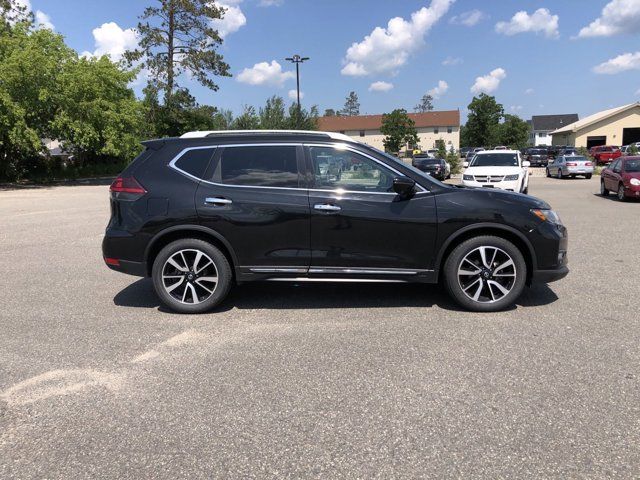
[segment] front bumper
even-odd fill
[[[569,272],[569,268],[565,265],[557,269],[549,270],[537,270],[533,272],[531,279],[531,283],[536,284],[545,283],[549,283],[557,281],[567,276]]]
[[[463,178],[462,184],[467,187],[488,188],[495,188],[503,190],[516,192],[520,192],[520,180],[509,181],[493,182],[480,182],[473,180],[464,180]]]

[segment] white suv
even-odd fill
[[[470,162],[464,162],[465,171],[463,175],[463,185],[473,187],[497,188],[515,192],[528,193],[529,174],[528,168],[531,164],[527,161],[523,161],[520,152],[516,150],[487,150],[476,153],[473,157]]]

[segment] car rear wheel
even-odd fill
[[[180,313],[201,313],[209,310],[221,303],[228,294],[232,281],[232,272],[228,260],[220,250],[208,242],[198,239],[182,239],[173,242],[163,248],[155,259],[152,270],[152,277],[155,290],[161,301],[169,308]]]
[[[444,265],[444,279],[446,288],[453,299],[465,309],[484,312],[498,311],[513,305],[524,289],[527,275],[526,263],[522,254],[516,246],[503,238],[492,236],[481,236],[464,241],[451,252]]]
[[[585,177],[586,179],[590,179],[592,178],[592,174],[586,174]]]
[[[626,197],[623,184],[620,184],[618,188],[617,195],[617,199],[622,202],[626,201]]]

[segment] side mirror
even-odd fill
[[[468,161],[464,161],[463,163],[463,167],[466,168],[470,167],[469,166],[469,162]]]
[[[524,161],[522,164],[523,167],[525,168],[530,167],[530,162],[528,161]]]
[[[403,197],[410,197],[415,191],[415,181],[408,177],[404,176],[394,177],[393,184],[393,190],[399,195]]]

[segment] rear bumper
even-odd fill
[[[102,252],[105,263],[109,268],[115,271],[136,276],[147,276],[146,262],[143,261],[145,255],[137,253],[140,249],[134,236],[128,232],[111,228],[107,228],[102,243]]]
[[[111,269],[118,272],[123,273],[130,275],[142,277],[146,277],[147,273],[146,264],[142,262],[136,262],[123,260],[119,260],[117,265],[110,264],[105,262],[106,265]]]
[[[531,284],[549,283],[560,280],[568,275],[569,271],[568,267],[566,265],[557,269],[549,270],[537,270],[533,272],[531,280]]]

